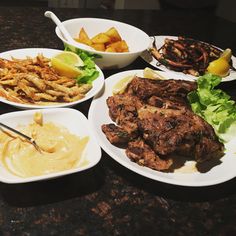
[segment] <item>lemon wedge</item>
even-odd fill
[[[156,80],[162,80],[166,79],[166,78],[159,74],[157,71],[153,70],[152,69],[147,67],[147,68],[144,69],[143,74],[144,78],[146,78]]]
[[[222,58],[226,59],[227,62],[230,62],[232,56],[232,52],[231,49],[228,48],[224,50],[221,55],[220,58]]]
[[[72,52],[63,52],[61,53],[56,55],[55,57],[51,58],[51,65],[60,75],[65,76],[70,78],[74,78],[81,74],[81,70],[78,68],[76,67],[81,66],[85,65],[84,64],[81,58],[76,54]]]
[[[207,72],[223,77],[225,77],[229,74],[230,66],[228,62],[225,58],[221,57],[209,63],[209,66],[207,68]]]
[[[112,92],[115,96],[115,94],[120,94],[124,93],[124,92],[128,85],[132,80],[134,77],[134,75],[129,75],[131,76],[128,76],[118,81],[114,86],[112,90]]]

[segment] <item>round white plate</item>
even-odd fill
[[[165,66],[161,64],[151,55],[151,53],[146,50],[146,51],[143,52],[141,56],[146,62],[159,69],[163,71],[176,73],[177,74],[183,79],[187,79],[196,80],[197,78],[197,77],[181,72],[176,72],[178,71],[171,70]],[[149,38],[151,38],[151,42],[150,47],[154,46],[153,45],[154,39],[157,49],[159,49],[164,44],[164,40],[167,38],[175,40],[179,39],[178,38],[177,36],[153,36]],[[226,82],[234,80],[236,80],[236,71],[230,70],[230,74],[226,77],[222,78],[222,82]],[[234,56],[232,56],[232,62],[234,67],[236,67],[236,57]],[[217,47],[213,45],[214,47],[219,48]],[[221,50],[223,49],[218,48]]]
[[[88,117],[91,128],[93,130],[94,134],[100,145],[105,151],[111,157],[116,161],[125,167],[141,175],[149,178],[155,180],[167,183],[176,185],[189,186],[206,186],[211,185],[218,184],[233,178],[236,176],[236,148],[234,148],[236,143],[236,138],[230,143],[226,145],[227,152],[221,159],[222,163],[214,167],[209,171],[205,173],[196,172],[192,173],[165,173],[158,171],[153,170],[149,168],[141,166],[131,161],[125,154],[125,150],[117,147],[111,144],[107,139],[101,129],[102,124],[106,124],[113,123],[109,116],[108,109],[106,103],[106,99],[110,96],[112,96],[112,89],[117,82],[121,79],[127,76],[136,74],[142,76],[143,70],[132,70],[115,74],[111,76],[105,80],[105,89],[95,96],[90,107],[89,113]],[[168,78],[178,79],[180,77],[175,74],[171,74],[167,72],[160,72],[161,75]]]
[[[23,109],[46,108],[47,108],[70,107],[83,102],[91,98],[95,95],[102,89],[104,82],[104,77],[103,73],[97,65],[96,68],[99,72],[99,77],[95,80],[93,82],[93,86],[91,90],[86,94],[84,98],[70,103],[66,103],[51,105],[43,105],[25,104],[9,101],[6,99],[2,97],[0,97],[0,102],[1,102]],[[50,58],[63,51],[55,49],[39,48],[26,48],[24,49],[19,49],[8,51],[1,53],[0,54],[0,58],[9,59],[12,57],[19,59],[23,59],[27,57],[35,57],[39,54],[43,54],[45,57]]]

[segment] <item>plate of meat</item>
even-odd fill
[[[105,80],[105,89],[95,96],[90,107],[88,118],[93,131],[100,145],[110,157],[125,167],[141,175],[151,179],[171,184],[185,186],[205,186],[218,184],[235,177],[236,155],[232,148],[236,143],[236,139],[231,142],[230,145],[225,145],[219,141],[212,127],[204,120],[200,117],[194,114],[188,104],[186,96],[191,91],[196,90],[196,82],[188,80],[180,80],[178,75],[165,72],[158,72],[162,80],[155,80],[143,78],[143,70],[132,70],[114,74]],[[117,84],[121,89],[117,92]],[[124,84],[124,78],[129,81]]]
[[[163,71],[176,73],[183,78],[194,80],[196,80],[198,76],[205,74],[210,63],[214,61],[220,57],[224,49],[220,49],[220,48],[205,42],[189,38],[173,36],[151,36],[151,43],[149,49],[143,52],[141,56],[144,60],[153,66]],[[229,63],[230,69],[225,72],[221,72],[228,74],[223,76],[222,82],[232,81],[236,79],[236,72],[235,68],[236,64],[236,58],[232,55]]]

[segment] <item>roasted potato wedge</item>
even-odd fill
[[[81,28],[81,29],[78,36],[75,40],[81,43],[83,43],[92,47],[96,50],[98,51],[113,52],[128,52],[129,50],[128,46],[125,40],[123,40],[115,27],[112,27],[105,32],[103,32],[99,33],[92,38],[89,38],[89,37],[84,28]]]
[[[111,43],[119,41],[123,40],[122,39],[120,35],[116,29],[116,28],[113,27],[111,28],[107,31],[105,33],[110,39],[110,41]]]
[[[88,44],[86,45],[91,45],[92,43],[92,42],[88,35],[84,29],[85,28],[82,28],[79,33],[78,37],[74,39],[77,41],[81,43]]]
[[[105,44],[101,43],[95,43],[91,45],[95,50],[100,51],[105,51],[106,47],[105,49]]]
[[[115,48],[111,47],[107,47],[105,51],[106,52],[116,52]]]
[[[108,50],[112,51],[112,50],[116,52],[127,52],[129,51],[127,43],[126,44],[125,40],[120,41],[116,42],[115,42],[111,44],[110,43],[107,47],[107,49],[110,48],[112,48]]]
[[[104,44],[110,42],[110,40],[109,36],[108,36],[104,33],[100,33],[98,34],[91,39],[92,41],[92,43],[99,44],[103,43]]]

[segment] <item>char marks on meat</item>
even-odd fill
[[[127,93],[130,94],[134,95],[141,99],[141,100],[145,100],[151,97],[151,96],[155,96],[165,98],[169,98],[174,99],[172,100],[183,98],[181,99],[186,99],[187,94],[191,91],[192,91],[198,88],[195,82],[188,81],[182,80],[172,80],[174,79],[166,80],[154,80],[143,78],[138,77],[136,76],[131,82],[128,87],[127,89]]]
[[[165,170],[169,168],[172,164],[173,163],[172,159],[166,159],[168,160],[162,159],[152,150],[150,146],[145,143],[142,139],[137,139],[139,140],[132,141],[128,143],[128,146],[126,150],[126,155],[133,161],[139,164],[140,165],[144,166],[157,170]]]
[[[131,139],[132,141],[132,136],[126,131],[122,128],[117,126],[114,124],[105,124],[103,125],[102,126],[102,130],[106,135],[106,136],[110,143],[118,145],[119,144],[123,144],[128,143]]]
[[[126,154],[132,161],[156,170],[168,170],[176,159],[171,157],[180,155],[188,157],[192,157],[198,162],[203,162],[209,159],[222,157],[223,153],[223,144],[219,142],[217,137],[213,129],[207,122],[197,115],[192,112],[187,100],[187,94],[197,88],[196,82],[180,80],[151,80],[135,76],[123,94],[115,95],[108,98],[107,102],[110,117],[117,124],[103,124],[102,129],[110,143],[117,145],[122,143],[127,145]]]

